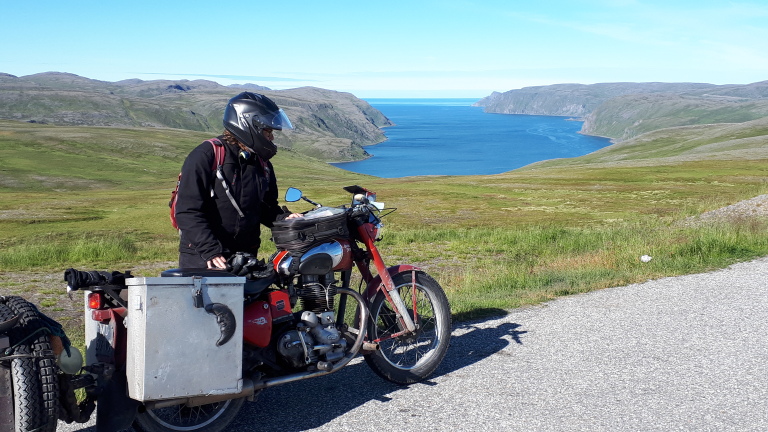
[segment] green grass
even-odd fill
[[[384,179],[346,172],[295,152],[281,151],[274,161],[281,189],[292,186],[302,189],[308,197],[328,205],[348,204],[349,198],[341,187],[356,183],[376,191],[381,201],[398,210],[386,218],[381,249],[388,264],[415,263],[431,273],[446,289],[456,319],[473,318],[574,293],[723,267],[732,263],[768,255],[767,222],[756,217],[692,226],[682,223],[688,217],[768,192],[768,155],[762,155],[767,130],[760,121],[738,128],[727,125],[669,130],[627,142],[581,158],[550,161],[499,175],[450,177],[442,176]],[[177,260],[177,236],[169,221],[167,203],[184,156],[209,135],[181,130],[53,127],[0,120],[0,292],[23,293],[41,285],[4,283],[3,274],[59,273],[68,268],[107,270],[152,269],[137,275],[156,276],[157,266]],[[54,303],[52,294],[36,292],[46,298],[44,308],[73,307]],[[292,211],[309,210],[309,203],[288,203]],[[739,142],[740,157],[729,157],[734,140]],[[265,258],[275,249],[266,241],[262,253]],[[648,264],[638,261],[644,253],[654,257]],[[38,155],[56,163],[40,163]]]
[[[17,245],[11,245],[0,251],[0,267],[18,270],[66,266],[69,263],[78,263],[86,265],[102,265],[106,263],[118,263],[159,258],[155,256],[148,256],[140,254],[135,241],[128,236],[117,234],[83,236],[78,238],[64,238],[53,236],[32,238]]]
[[[726,223],[718,223],[693,227],[666,223],[635,223],[582,228],[562,227],[538,227],[502,229],[407,230],[390,234],[383,247],[386,255],[407,259],[417,257],[417,263],[439,276],[451,299],[453,312],[460,319],[481,316],[488,310],[507,309],[540,302],[564,295],[589,291],[609,286],[618,286],[655,278],[708,270],[743,260],[768,254],[768,221],[734,220]],[[645,254],[654,257],[648,264],[638,259]]]

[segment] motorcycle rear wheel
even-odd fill
[[[134,429],[144,432],[193,431],[198,432],[217,432],[224,431],[237,415],[246,398],[239,398],[221,402],[192,407],[181,405],[144,411],[138,414],[133,425]]]
[[[416,293],[414,298],[412,272],[399,273],[392,278],[412,318],[415,299],[418,317],[416,321],[417,329],[415,333],[388,339],[390,335],[400,332],[401,329],[394,311],[382,292],[377,293],[371,306],[371,322],[369,326],[369,340],[380,340],[379,349],[365,356],[366,362],[376,374],[385,379],[398,384],[405,385],[421,381],[433,373],[442,361],[448,349],[451,330],[451,320],[449,304],[444,291],[436,281],[424,272],[416,271],[415,276]]]

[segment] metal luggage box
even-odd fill
[[[129,397],[140,401],[157,400],[205,395],[232,394],[242,391],[242,363],[243,335],[242,330],[244,277],[192,277],[163,277],[133,278],[125,281],[128,287],[127,352],[127,376]],[[194,296],[200,290],[204,304],[219,303],[227,306],[234,315],[236,324],[235,332],[227,342],[217,346],[222,334],[215,315],[207,313],[204,307],[195,307]]]

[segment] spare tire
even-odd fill
[[[51,348],[49,332],[40,329],[47,328],[34,305],[20,297],[12,296],[0,297],[0,321],[5,321],[16,316],[21,315],[17,325],[7,332],[11,347],[20,343],[11,354],[21,356],[11,360],[11,378],[13,391],[15,427],[16,431],[34,431],[54,432],[57,426],[59,405],[58,396],[58,370]]]

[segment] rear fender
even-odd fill
[[[96,400],[97,407],[96,414],[96,432],[110,432],[122,430],[130,428],[136,416],[141,402],[128,398],[127,385],[125,371],[124,370],[114,374],[98,396]]]
[[[124,323],[124,318],[127,314],[125,308],[111,308],[94,310],[88,309],[88,294],[86,290],[85,297],[86,368],[90,368],[99,375],[96,387],[91,389],[96,401],[96,432],[118,431],[130,428],[141,404],[138,401],[128,398],[126,372],[127,331]]]

